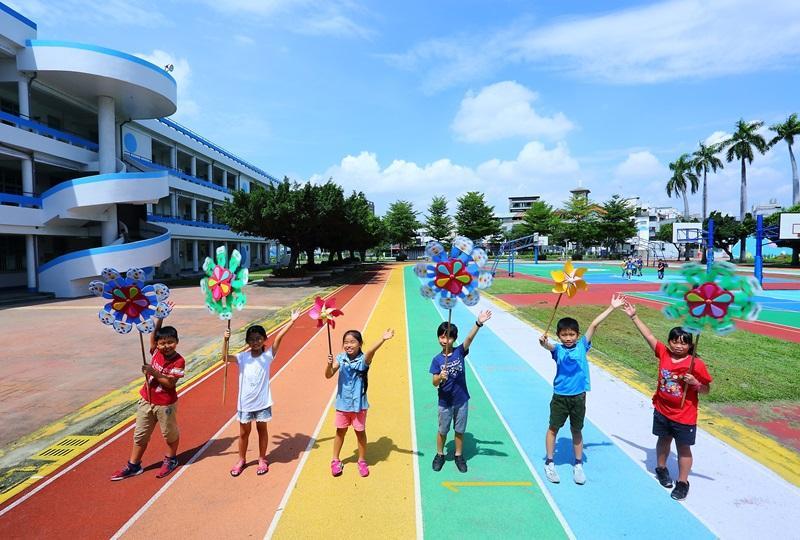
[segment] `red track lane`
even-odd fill
[[[145,474],[126,480],[111,483],[109,478],[114,471],[124,465],[131,451],[132,431],[127,432],[11,510],[0,518],[0,538],[62,538],[66,539],[109,538],[141,508],[170,478],[156,479],[155,473],[166,450],[166,445],[156,428],[143,461]],[[184,465],[234,414],[238,387],[237,369],[233,367],[228,373],[226,405],[221,404],[222,370],[218,371],[204,381],[193,386],[179,401],[178,415],[181,434],[179,462]],[[272,365],[271,377],[319,330],[315,322],[308,317],[302,316],[284,338],[278,358]],[[348,285],[336,293],[337,305],[344,306],[364,285]],[[5,503],[3,509],[38,487],[38,483]]]

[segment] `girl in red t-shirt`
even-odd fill
[[[689,488],[688,476],[692,466],[692,457],[691,446],[695,444],[699,394],[705,394],[709,392],[712,379],[703,361],[696,357],[692,360],[694,348],[692,334],[679,327],[671,328],[667,345],[656,339],[646,324],[638,318],[635,307],[627,299],[622,309],[631,319],[659,360],[658,385],[653,397],[654,411],[653,432],[658,438],[656,446],[657,461],[656,476],[663,487],[672,488],[673,484],[666,463],[673,439],[675,440],[678,458],[679,472],[677,481],[671,495],[673,499],[682,500],[686,498]]]

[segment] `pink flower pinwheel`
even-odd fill
[[[208,286],[212,293],[212,297],[216,302],[227,296],[232,292],[232,287],[231,282],[234,277],[233,273],[225,267],[217,265],[213,270],[212,274],[208,279]]]
[[[467,272],[465,264],[459,258],[446,261],[440,262],[435,265],[435,275],[434,282],[437,287],[448,291],[454,295],[459,295],[464,286],[472,282],[472,276]]]
[[[317,320],[317,326],[321,327],[326,324],[335,329],[335,322],[334,318],[343,315],[343,312],[335,307],[335,298],[324,300],[319,296],[315,298],[315,304],[309,311],[309,315],[312,319]]]
[[[729,305],[733,302],[734,298],[733,294],[712,282],[706,282],[692,289],[685,294],[685,299],[689,308],[691,315],[696,318],[707,316],[717,319],[723,319],[727,314]]]

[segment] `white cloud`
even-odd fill
[[[483,88],[476,94],[472,91],[467,92],[461,103],[451,127],[459,139],[469,142],[486,142],[518,136],[523,136],[528,138],[543,137],[554,140],[561,139],[574,126],[561,111],[550,117],[540,116],[531,105],[538,97],[536,93],[514,81],[503,81]]]
[[[648,151],[631,152],[627,158],[614,169],[614,174],[615,178],[628,182],[649,181],[657,178],[662,179],[669,176],[669,172],[668,168],[659,162],[655,155]]]
[[[237,34],[233,37],[237,44],[246,46],[253,45],[257,42],[251,37],[246,35],[241,34]]]
[[[160,67],[171,64],[175,67],[170,74],[176,81],[177,85],[178,109],[174,117],[179,120],[196,116],[199,112],[199,106],[192,96],[191,79],[191,68],[187,59],[183,58],[176,58],[170,53],[160,50],[154,50],[151,54],[136,53],[135,56],[139,57]]]
[[[705,139],[704,143],[708,146],[718,144],[730,138],[731,134],[727,132],[723,131],[715,131]]]

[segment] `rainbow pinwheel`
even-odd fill
[[[331,298],[324,300],[318,296],[315,299],[315,303],[309,311],[309,316],[313,319],[317,321],[317,327],[326,326],[328,339],[329,350],[329,354],[332,354],[331,332],[331,328],[335,328],[335,318],[345,314],[340,310],[335,307],[336,302],[335,298]]]
[[[697,334],[709,326],[716,334],[725,335],[735,330],[734,318],[753,320],[759,315],[760,307],[752,298],[762,289],[755,278],[736,274],[736,266],[726,262],[716,262],[707,273],[705,266],[694,263],[685,264],[680,270],[686,283],[665,283],[662,287],[662,292],[678,302],[664,308],[663,312],[669,319],[682,319],[682,326],[686,331]]]
[[[562,270],[555,270],[550,272],[555,285],[551,291],[558,294],[566,293],[568,297],[572,297],[580,290],[587,290],[588,286],[582,276],[586,272],[587,268],[583,267],[575,268],[571,260],[567,260]]]
[[[420,292],[424,297],[433,299],[439,296],[439,305],[445,309],[453,309],[459,298],[468,306],[476,305],[480,298],[478,289],[486,289],[492,285],[492,273],[480,271],[489,258],[482,248],[476,248],[471,240],[465,237],[455,237],[449,256],[441,243],[433,241],[427,244],[425,252],[432,261],[418,263],[415,268],[415,273],[421,278],[429,280],[421,286]]]
[[[209,257],[204,260],[203,269],[207,275],[200,282],[201,289],[205,296],[206,307],[213,313],[218,315],[221,320],[231,320],[233,309],[242,310],[246,303],[246,296],[243,290],[248,281],[248,268],[240,268],[242,257],[238,250],[233,250],[228,261],[226,247],[221,245],[216,251],[216,262]]]
[[[89,290],[92,294],[110,300],[99,312],[99,318],[102,323],[113,327],[115,331],[121,334],[129,333],[134,326],[142,333],[150,333],[156,328],[154,319],[167,317],[172,309],[166,302],[170,293],[169,289],[163,284],[144,285],[145,272],[141,269],[133,268],[127,270],[124,277],[116,269],[107,268],[102,271],[102,281],[94,280],[89,285]]]

